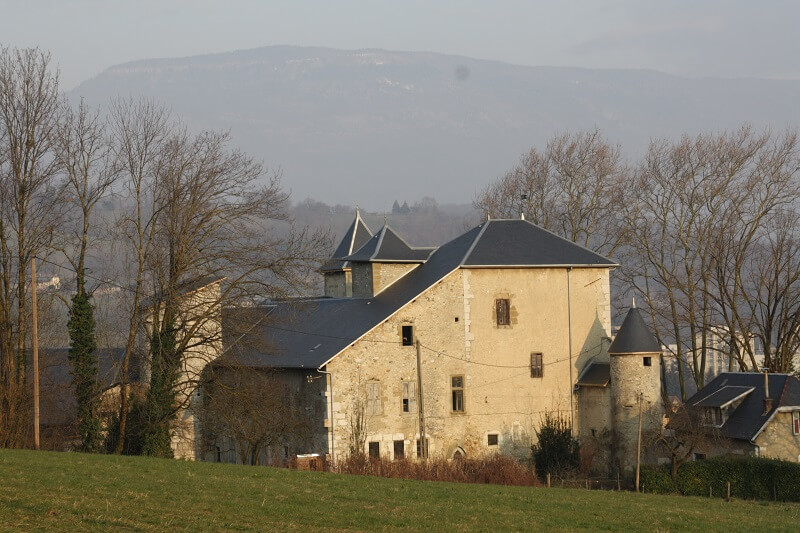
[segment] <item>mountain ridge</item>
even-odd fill
[[[643,154],[650,138],[676,138],[680,135],[734,128],[744,122],[778,129],[800,125],[800,112],[793,103],[800,99],[800,81],[747,78],[687,78],[646,69],[589,69],[580,67],[530,66],[430,52],[404,52],[371,48],[355,50],[280,45],[178,58],[143,59],[114,65],[70,91],[72,97],[84,96],[91,104],[103,104],[115,96],[142,95],[165,103],[192,128],[230,130],[235,144],[272,167],[282,168],[285,186],[295,192],[295,201],[309,196],[330,203],[355,203],[385,209],[395,197],[433,196],[441,202],[470,202],[477,192],[516,163],[522,151],[541,146],[556,133],[598,127],[632,159]]]

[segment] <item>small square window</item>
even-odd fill
[[[531,378],[543,378],[543,354],[540,352],[534,352],[530,354],[530,358]]]
[[[499,435],[495,433],[491,434],[488,434],[487,442],[488,446],[497,446],[499,442]]]
[[[372,441],[368,443],[369,457],[374,458],[376,459],[380,457],[380,443],[376,441]]]
[[[414,342],[413,335],[413,326],[409,325],[402,325],[402,346],[413,346]]]
[[[647,356],[643,357],[643,365],[647,367],[653,366],[652,365],[652,359],[650,356]]]
[[[510,316],[510,300],[506,298],[502,299],[496,299],[496,321],[497,325],[511,325]]]
[[[405,457],[405,444],[404,440],[395,440],[393,444],[394,446],[394,459],[396,460],[401,459]]]

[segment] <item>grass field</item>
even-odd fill
[[[0,450],[0,527],[4,530],[213,530],[342,530],[346,529],[481,530],[578,530],[709,531],[796,530],[800,519],[800,504],[766,503],[569,489],[554,489],[423,482],[219,464],[197,463],[130,457]]]

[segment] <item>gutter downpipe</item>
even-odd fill
[[[329,387],[328,386],[329,394],[329,402],[330,424],[329,451],[330,451],[331,463],[335,462],[335,451],[334,444],[335,446],[334,420],[335,418],[334,413],[333,390],[333,375],[331,372],[322,370],[318,367],[317,371],[328,376],[327,380]]]
[[[570,402],[570,419],[571,433],[574,438],[575,434],[574,417],[574,394],[573,371],[573,363],[572,359],[573,355],[572,334],[571,294],[571,273],[572,267],[567,267],[567,280],[568,312],[568,338],[569,360],[569,372],[570,382],[569,386]]]

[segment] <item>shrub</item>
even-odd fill
[[[540,479],[544,478],[548,472],[554,475],[563,477],[579,468],[580,464],[580,451],[578,441],[572,437],[571,427],[568,421],[550,413],[546,413],[542,425],[537,432],[538,438],[538,443],[532,447],[532,458],[535,466],[536,472]]]
[[[355,456],[349,457],[336,464],[336,471],[340,473],[367,475],[390,478],[414,479],[418,480],[527,486],[535,486],[539,484],[537,479],[530,467],[510,457],[498,455],[481,459],[469,459],[458,461],[449,461],[442,459],[422,461],[374,459]]]
[[[640,473],[640,485],[645,492],[661,494],[675,494],[677,490],[671,476],[671,473],[667,469],[642,466]]]
[[[723,497],[727,495],[727,483],[731,482],[731,495],[738,498],[750,499],[790,501],[800,501],[800,464],[780,460],[749,457],[720,457],[684,464],[678,472],[678,490],[685,495],[708,495],[710,486],[713,495]]]

